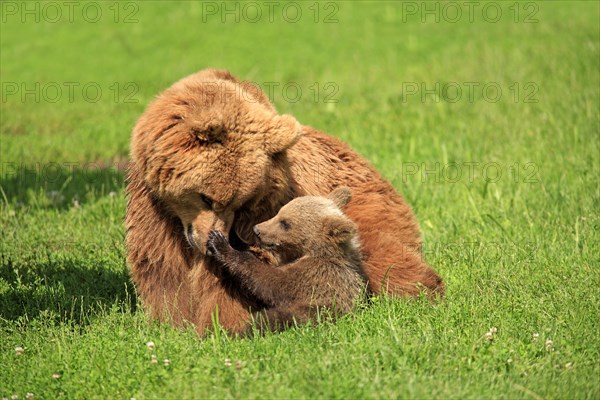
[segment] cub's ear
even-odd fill
[[[352,197],[352,193],[350,188],[345,186],[339,186],[331,192],[327,197],[334,202],[337,207],[341,209],[347,205],[350,201]]]
[[[325,236],[330,239],[337,243],[341,243],[345,241],[349,240],[356,234],[357,228],[355,224],[351,220],[346,217],[342,216],[335,216],[331,215],[333,216],[328,216],[323,219],[323,228]]]
[[[276,115],[273,119],[265,135],[265,148],[269,154],[274,154],[285,150],[292,146],[300,139],[301,133],[301,125],[295,118],[289,115]]]

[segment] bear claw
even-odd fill
[[[224,247],[228,245],[228,241],[223,233],[218,231],[211,231],[208,236],[208,244],[207,242],[208,249],[212,255],[216,255],[220,253],[224,248]]]

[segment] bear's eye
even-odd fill
[[[213,200],[211,199],[207,196],[203,194],[201,194],[200,197],[202,201],[207,207],[208,208],[212,209],[213,204]]]
[[[291,227],[290,223],[286,220],[281,220],[280,222],[280,226],[281,226],[283,230],[288,231]]]

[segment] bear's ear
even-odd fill
[[[301,133],[301,125],[295,118],[289,115],[276,115],[273,119],[265,135],[265,149],[269,154],[273,154],[281,152],[287,149],[296,143],[300,139]]]
[[[357,229],[356,225],[352,221],[346,217],[340,216],[331,215],[324,217],[323,222],[323,227],[325,235],[327,238],[332,240],[336,243],[340,243],[344,242],[353,238],[356,233]]]
[[[352,197],[352,193],[350,188],[345,186],[339,186],[331,192],[327,197],[334,202],[337,207],[341,209],[347,205],[350,201]]]
[[[225,80],[237,83],[238,81],[228,70],[212,68],[207,68],[197,72],[198,76],[209,78],[216,80]]]

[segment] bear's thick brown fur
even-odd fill
[[[441,279],[420,257],[421,240],[418,225],[410,208],[392,186],[365,160],[342,142],[310,127],[301,125],[290,115],[278,115],[264,93],[250,83],[241,82],[225,71],[207,69],[182,79],[160,94],[140,117],[133,131],[127,190],[126,237],[127,257],[139,295],[153,316],[180,324],[191,321],[201,335],[211,325],[214,313],[222,326],[233,332],[243,329],[249,317],[249,308],[256,310],[265,307],[259,300],[241,293],[205,253],[208,234],[212,229],[228,233],[232,243],[254,243],[253,226],[274,216],[281,207],[296,196],[324,196],[338,186],[349,186],[354,196],[344,211],[358,226],[362,244],[365,271],[371,291],[413,296],[426,289],[429,294],[444,292]]]
[[[352,192],[346,187],[339,187],[326,197],[306,196],[295,198],[281,208],[274,218],[257,225],[253,229],[258,239],[258,244],[263,250],[271,253],[276,262],[266,262],[258,258],[250,251],[238,251],[232,247],[223,233],[214,230],[209,234],[208,249],[220,268],[225,269],[238,283],[242,291],[250,293],[267,306],[266,310],[254,314],[259,330],[282,330],[296,323],[300,324],[310,321],[325,309],[334,317],[350,312],[365,289],[366,277],[363,271],[357,227],[341,210],[350,200]]]

